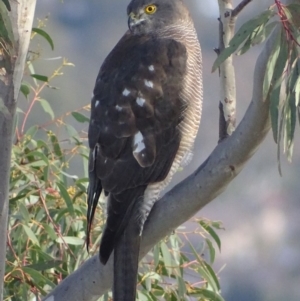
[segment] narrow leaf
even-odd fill
[[[0,2],[0,25],[1,23],[0,30],[0,38],[2,37],[5,41],[7,43],[11,46],[14,44],[14,36],[11,21],[6,5],[1,1]]]
[[[270,55],[267,65],[263,83],[263,100],[265,101],[267,97],[270,90],[271,84],[272,78],[273,80],[274,71],[278,57],[280,52],[281,40],[281,33],[278,33],[278,35],[273,49]]]
[[[219,237],[212,227],[209,226],[205,221],[201,220],[200,222],[199,220],[199,223],[206,232],[210,234],[210,235],[215,241],[220,251],[221,251],[221,241]]]
[[[55,240],[59,243],[66,243],[70,245],[82,245],[84,244],[84,240],[80,238],[76,237],[69,236],[65,236],[63,237],[59,237]]]
[[[39,80],[44,82],[48,82],[48,77],[43,75],[35,74],[31,74],[31,78],[32,77]]]
[[[67,206],[69,212],[71,216],[75,217],[75,213],[72,200],[67,191],[64,185],[63,184],[58,182],[57,185],[60,191],[61,195],[65,202]]]
[[[36,236],[32,230],[27,226],[23,224],[24,225],[22,225],[25,232],[28,237],[33,243],[38,245],[39,247],[39,242]]]
[[[52,260],[44,261],[34,264],[25,266],[28,268],[33,269],[37,271],[42,271],[53,268],[58,267],[63,263],[63,262],[59,260],[54,259]]]
[[[39,101],[44,111],[49,114],[52,120],[56,117],[55,116],[53,110],[50,105],[48,101],[44,99],[39,99]]]
[[[56,285],[47,278],[39,272],[29,267],[25,266],[26,267],[22,267],[22,269],[26,274],[30,275],[36,284],[40,284],[41,282],[43,283],[47,283],[50,287],[54,288],[55,286]]]
[[[56,156],[60,158],[64,155],[63,154],[60,147],[59,142],[57,138],[52,132],[48,132],[48,134],[49,134],[53,149]]]
[[[212,72],[213,72],[231,55],[237,50],[248,37],[252,34],[255,29],[263,24],[266,24],[269,20],[269,19],[275,15],[275,12],[272,10],[267,10],[258,16],[250,20],[241,26],[241,27],[232,39],[229,44],[229,47],[225,48],[218,57],[214,63],[212,68]]]
[[[164,241],[163,243],[162,241],[161,245],[161,249],[164,263],[169,275],[171,274],[172,261],[170,251]]]
[[[210,260],[211,264],[214,262],[215,258],[215,248],[213,246],[212,242],[208,239],[206,239],[206,241],[209,251],[210,256]]]
[[[50,46],[53,51],[54,49],[54,44],[52,39],[48,33],[47,33],[43,30],[39,28],[32,28],[32,31],[38,34],[44,38],[46,39]]]
[[[286,43],[282,43],[280,47],[280,52],[277,59],[272,79],[272,85],[271,83],[269,98],[270,96],[270,112],[272,128],[273,136],[275,142],[278,143],[278,127],[279,113],[280,95],[281,85],[283,81],[284,77],[284,73],[287,62],[288,50]],[[285,34],[283,30],[281,34],[282,40]]]
[[[88,118],[82,114],[81,114],[77,112],[72,112],[72,116],[79,122],[81,123],[88,122],[89,122],[89,118]]]
[[[201,294],[202,292],[203,297],[211,301],[226,301],[217,293],[209,290],[203,289],[201,289]]]

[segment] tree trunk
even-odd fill
[[[21,1],[10,1],[11,9],[10,13],[3,9],[4,6],[2,4],[1,14],[8,14],[10,20],[12,25],[14,41],[10,41],[6,40],[7,43],[11,42],[11,52],[4,48],[3,40],[1,44],[0,55],[0,180],[0,235],[1,239],[0,250],[0,300],[3,300],[3,281],[5,273],[6,245],[7,230],[9,191],[10,168],[11,152],[14,133],[14,122],[17,100],[23,75],[26,58],[28,50],[35,8],[36,4],[36,0],[23,0]],[[0,26],[5,26],[5,24],[0,24]]]

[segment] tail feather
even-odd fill
[[[133,218],[128,224],[125,230],[119,239],[115,246],[114,251],[114,270],[113,293],[113,301],[136,301],[136,289],[138,270],[138,264],[140,244],[141,239],[140,232],[140,227],[137,219]]]
[[[88,188],[88,201],[87,220],[87,230],[86,243],[87,251],[89,251],[90,237],[91,228],[95,212],[102,189],[101,183],[99,179],[95,179],[93,176],[92,180],[93,178],[92,182],[90,179],[90,184]]]

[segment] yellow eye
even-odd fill
[[[149,5],[145,7],[144,11],[148,14],[153,14],[155,13],[157,9],[156,5]]]

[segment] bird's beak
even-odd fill
[[[135,13],[131,12],[128,17],[128,28],[129,28],[131,32],[133,32],[133,28],[137,25],[138,25],[146,20],[141,16],[143,15],[137,14],[133,14]]]
[[[131,12],[128,17],[128,27],[130,30],[131,32],[132,30],[132,29],[137,19],[136,15],[132,12]]]

